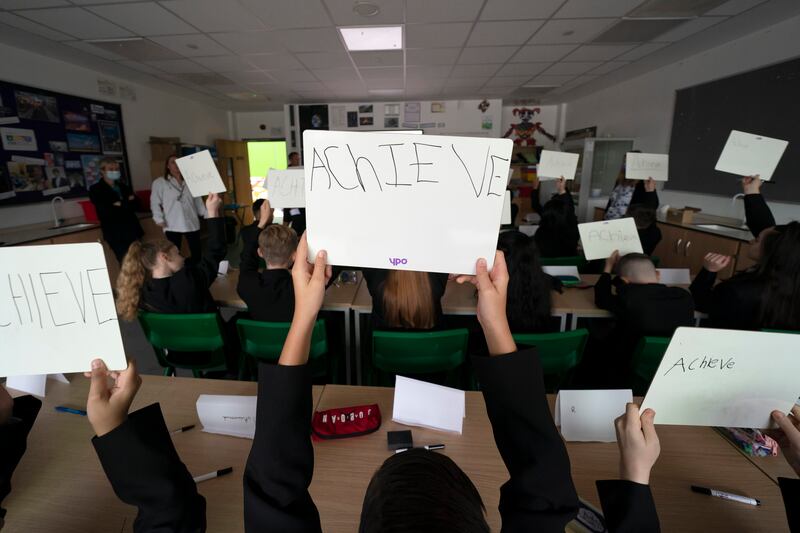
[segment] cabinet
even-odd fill
[[[693,277],[702,269],[704,256],[710,252],[720,253],[734,258],[738,258],[741,241],[668,224],[659,223],[658,225],[662,233],[662,239],[653,254],[660,259],[660,267],[667,268],[689,268]],[[732,261],[730,265],[719,273],[720,278],[725,279],[731,276],[737,267],[736,261]]]

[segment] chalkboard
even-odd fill
[[[123,179],[130,183],[128,168],[121,105],[0,81],[0,206],[46,201],[58,195],[64,198],[86,196],[89,188],[100,179],[98,162],[106,156],[120,162]]]
[[[718,158],[732,129],[789,141],[789,145],[772,178],[772,183],[765,185],[761,190],[770,200],[786,202],[800,202],[800,58],[677,91],[674,112],[669,153],[670,177],[665,188],[693,192],[731,196],[742,191],[738,176],[714,170]]]

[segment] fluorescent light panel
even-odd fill
[[[388,96],[399,95],[403,94],[404,89],[372,89],[367,91],[368,93],[374,95]]]
[[[367,51],[390,50],[399,50],[403,48],[403,37],[402,26],[389,26],[387,27],[344,27],[338,28],[341,34],[349,51]]]

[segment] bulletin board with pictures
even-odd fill
[[[115,159],[120,163],[123,179],[130,183],[121,108],[119,104],[104,102],[11,83],[0,80],[0,206],[45,201],[57,195],[65,198],[86,196],[90,187],[100,179],[98,165],[100,160],[107,157]]]

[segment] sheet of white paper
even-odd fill
[[[41,246],[0,247],[0,326],[0,376],[80,372],[89,371],[93,358],[102,358],[112,370],[126,369],[126,360],[122,342],[103,249],[99,243],[82,243]]]
[[[736,130],[732,130],[714,169],[721,171],[743,176],[759,175],[761,180],[770,180],[788,144],[788,141],[761,136]]]
[[[561,433],[566,441],[603,442],[616,442],[614,420],[625,412],[627,403],[632,402],[632,393],[631,389],[621,390],[562,390],[557,395],[555,411],[556,415],[556,425],[561,425]]]
[[[542,181],[554,179],[558,179],[562,176],[567,180],[574,180],[579,159],[579,154],[546,150],[542,150],[537,169],[537,177]]]
[[[226,192],[226,188],[223,182],[216,166],[208,150],[199,152],[176,159],[176,162],[188,186],[193,197],[199,197],[207,195],[211,193],[222,193]]]
[[[226,275],[229,269],[229,261],[227,260],[221,260],[219,264],[218,271],[218,275],[222,276]]]
[[[656,412],[655,424],[766,428],[770,426],[770,413],[774,410],[789,411],[800,393],[800,382],[797,378],[800,374],[800,335],[792,334],[682,327],[677,329],[661,362],[642,405],[642,409],[651,408]]]
[[[305,192],[304,188],[305,172],[303,168],[290,168],[284,170],[270,169],[267,175],[267,181],[266,185],[270,204],[272,208],[296,208],[305,207]]]
[[[511,191],[506,190],[504,198],[503,207],[501,218],[501,225],[508,225],[512,224],[511,215]]]
[[[257,396],[215,395],[200,394],[197,400],[196,405],[198,416],[205,432],[220,434],[244,438],[254,439],[257,401]]]
[[[10,389],[31,394],[35,396],[42,397],[46,397],[46,384],[48,376],[45,374],[40,375],[22,375],[10,376],[7,378],[5,386]]]
[[[668,168],[669,156],[666,154],[659,154],[628,152],[626,155],[626,161],[625,178],[635,180],[643,180],[650,177],[657,181],[668,181]]]
[[[376,134],[309,130],[304,131],[304,147],[306,155],[305,178],[309,256],[313,258],[320,249],[327,250],[329,264],[437,272],[473,274],[477,258],[486,258],[491,269],[495,251],[512,146],[510,139],[437,136],[433,137],[393,133]]]
[[[10,116],[12,117],[4,117],[0,118],[0,125],[15,124],[20,123],[19,118],[15,116]]]
[[[660,283],[667,285],[690,285],[691,281],[690,270],[687,268],[659,268],[658,271],[660,275]]]
[[[551,276],[572,276],[578,278],[580,281],[580,275],[577,266],[543,266],[542,269],[543,271]]]
[[[12,155],[11,157],[11,161],[33,165],[42,165],[42,166],[46,165],[45,159],[41,158],[37,158],[24,156]]]
[[[424,427],[461,434],[465,412],[465,395],[463,391],[405,377],[397,376],[395,386],[394,400],[392,420],[402,424]]]
[[[585,257],[587,260],[604,259],[608,257],[617,249],[621,257],[629,253],[644,253],[633,217],[619,219],[578,224],[578,228]]]

